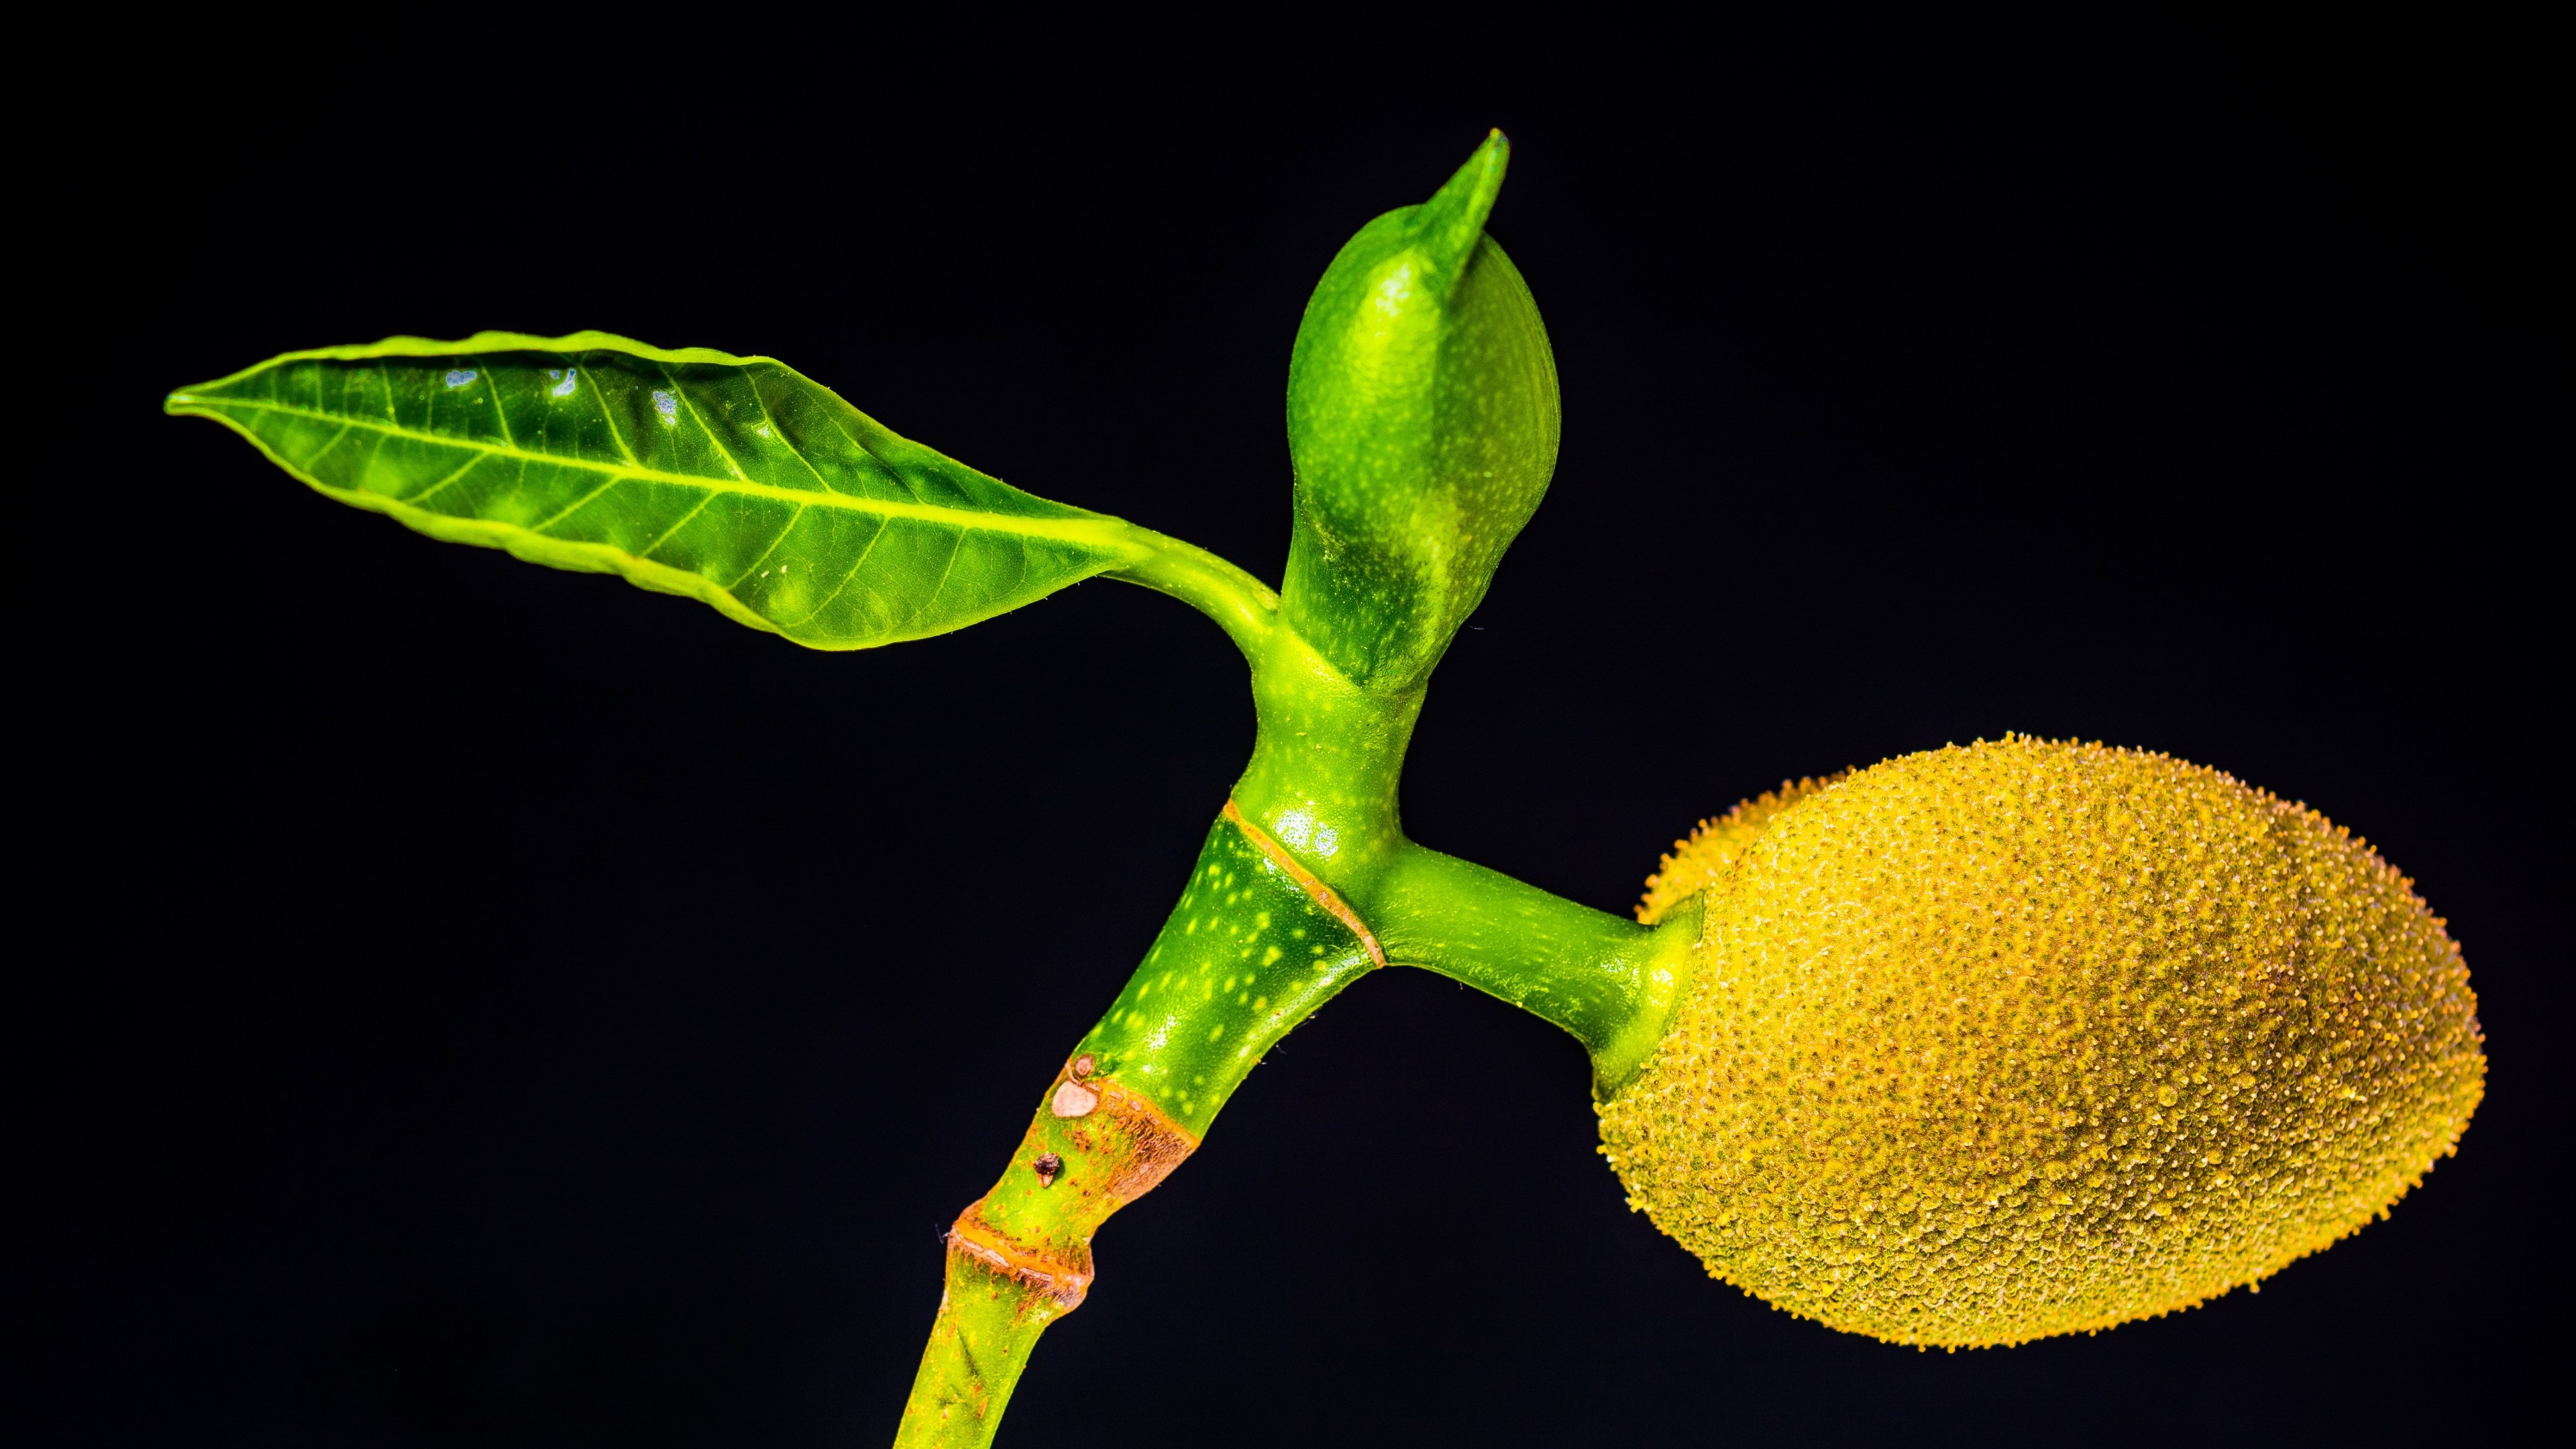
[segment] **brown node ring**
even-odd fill
[[[1032,1295],[1053,1299],[1062,1312],[1080,1306],[1094,1275],[1088,1241],[1076,1241],[1069,1252],[1054,1252],[1017,1243],[983,1219],[981,1199],[960,1215],[947,1238],[949,1255],[979,1264],[997,1275],[1011,1279]]]
[[[1017,1283],[1030,1302],[1052,1300],[1060,1312],[1079,1306],[1094,1275],[1089,1238],[1110,1215],[1155,1187],[1198,1146],[1197,1138],[1168,1118],[1146,1097],[1109,1078],[1074,1081],[1075,1063],[1069,1063],[1028,1130],[1017,1159],[1034,1171],[1043,1190],[1064,1178],[1068,1193],[1049,1196],[1040,1207],[1014,1169],[995,1190],[962,1212],[946,1239],[952,1266],[972,1265]],[[1082,1171],[1068,1176],[1068,1157],[1078,1159]],[[986,1217],[989,1205],[1001,1220]]]
[[[1360,940],[1376,967],[1385,967],[1389,962],[1374,934],[1353,908],[1278,842],[1246,817],[1232,798],[1227,799],[1221,814],[1241,831],[1245,837],[1308,896],[1352,931]]]

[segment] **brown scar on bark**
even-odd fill
[[[1200,1139],[1168,1118],[1147,1096],[1111,1079],[1083,1084],[1098,1093],[1099,1105],[1086,1126],[1099,1125],[1108,1141],[1096,1146],[1085,1139],[1086,1152],[1099,1154],[1111,1168],[1104,1189],[1121,1206],[1149,1192],[1197,1148]]]
[[[1377,967],[1385,967],[1388,961],[1379,943],[1359,915],[1332,890],[1276,841],[1247,818],[1230,797],[1221,811],[1268,859],[1285,873],[1315,902],[1337,918],[1359,938]]]
[[[1099,1225],[1119,1209],[1153,1189],[1199,1146],[1197,1137],[1175,1123],[1143,1095],[1111,1080],[1074,1084],[1070,1064],[1035,1118],[1014,1161],[1036,1165],[1042,1188],[1050,1188],[1061,1174],[1068,1191],[1037,1202],[1011,1194],[1012,1176],[958,1217],[945,1242],[952,1267],[972,1265],[1017,1284],[1024,1295],[1023,1311],[1051,1302],[1059,1312],[1079,1306],[1094,1275],[1089,1241]],[[1054,1106],[1068,1088],[1093,1099],[1078,1130],[1062,1122]],[[986,1214],[998,1196],[1010,1203],[999,1223]]]

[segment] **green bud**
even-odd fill
[[[1504,177],[1509,144],[1497,130],[1429,202],[1380,215],[1342,247],[1307,305],[1291,359],[1287,410],[1297,518],[1282,600],[1290,625],[1356,684],[1402,687],[1426,673],[1482,597],[1501,556],[1537,507],[1552,474],[1560,435],[1559,391],[1552,355],[1535,303],[1515,266],[1483,229]]]

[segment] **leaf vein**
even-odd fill
[[[508,419],[508,410],[499,388],[489,359],[481,355],[469,355],[465,360],[474,364],[478,381],[483,385],[490,402],[505,445],[515,451],[518,447]]]
[[[726,447],[686,389],[666,363],[656,363],[657,367],[670,384],[676,399],[688,409],[691,417],[716,453],[738,481],[749,482],[748,476]]]
[[[962,530],[951,536],[951,553],[938,582],[930,592],[905,618],[904,622],[908,624],[933,608],[954,572],[958,560],[964,552],[965,537]]]
[[[792,532],[807,510],[801,505],[761,554],[749,563],[733,581],[723,586],[730,594],[752,575],[752,570],[757,568],[770,557]]]
[[[854,580],[892,526],[890,522],[881,524],[832,591],[819,603],[798,621],[798,628],[810,623],[835,602]]]
[[[593,400],[610,435],[631,468],[642,469],[642,463],[617,426],[614,410],[610,407],[608,390],[599,380],[599,373],[594,369],[585,373],[591,384],[586,391]],[[567,358],[567,368],[578,369],[579,365]]]
[[[484,460],[481,456],[469,454],[465,462],[444,476],[427,490],[408,498],[399,498],[395,500],[413,507],[420,507],[429,499],[463,476]]]
[[[252,398],[206,398],[197,405],[212,409],[239,408],[333,421],[437,446],[470,450],[485,455],[628,476],[647,481],[768,498],[801,506],[818,506],[889,517],[912,518],[947,526],[1058,540],[1104,552],[1141,558],[1147,550],[1116,537],[1122,525],[1115,519],[1095,514],[1070,518],[1034,518],[1023,515],[985,512],[944,505],[878,499],[845,492],[786,488],[745,479],[729,480],[691,475],[642,466],[626,467],[584,458],[555,456],[469,438],[458,438],[411,427],[349,419],[324,410]]]
[[[799,461],[826,492],[838,492],[829,479],[825,478],[806,456],[804,450],[791,441],[761,394],[757,377],[750,369],[745,369],[745,376],[755,402],[760,406],[765,427],[770,431],[780,446]]]
[[[709,489],[705,498],[661,533],[647,546],[636,554],[640,558],[648,558],[683,527],[716,501],[721,495],[717,490]]]
[[[570,504],[539,522],[524,526],[531,532],[540,533],[577,512],[611,488],[624,480],[623,475],[611,475],[597,486]]]

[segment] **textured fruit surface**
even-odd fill
[[[2258,1280],[2378,1217],[2456,1143],[2482,1093],[2484,1062],[2465,963],[2411,885],[2347,830],[2214,771],[2160,755],[2011,738],[1895,759],[1796,799],[1742,832],[1704,829],[1715,866],[1692,988],[1648,1069],[1600,1111],[1605,1149],[1633,1203],[1728,1283],[1836,1328],[1922,1345],[2004,1345],[2168,1312]]]
[[[1725,874],[1781,810],[1847,777],[1849,771],[1819,780],[1783,781],[1779,789],[1740,803],[1725,815],[1700,821],[1689,838],[1675,843],[1675,852],[1663,857],[1659,871],[1647,879],[1645,896],[1635,912],[1642,923],[1655,924],[1674,906],[1698,894]]]

